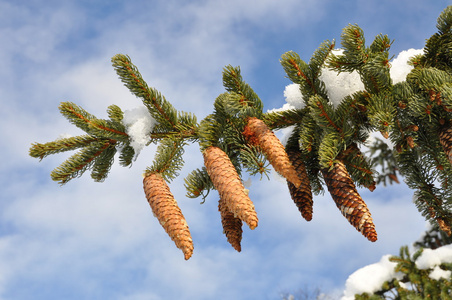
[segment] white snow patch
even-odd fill
[[[146,107],[139,107],[131,110],[124,111],[124,116],[122,121],[126,129],[126,133],[130,136],[131,140],[130,146],[134,148],[135,153],[135,159],[144,147],[150,140],[150,134],[157,122],[149,113]]]
[[[406,80],[406,77],[413,68],[413,67],[407,63],[410,58],[416,55],[423,54],[423,49],[408,49],[410,50],[405,50],[399,53],[397,57],[391,62],[390,76],[394,84],[401,82]]]
[[[452,272],[449,270],[444,270],[439,267],[440,266],[435,266],[433,270],[429,275],[430,278],[436,280],[440,280],[441,278],[445,279],[449,279],[451,278]]]
[[[321,74],[319,78],[324,82],[327,90],[327,94],[329,99],[335,108],[337,107],[345,96],[350,95],[365,88],[362,82],[359,74],[355,71],[350,73],[346,72],[337,73],[337,72],[324,67]],[[331,52],[335,55],[340,55],[344,52],[342,49],[338,49]]]
[[[355,294],[369,293],[370,294],[375,292],[379,290],[384,282],[390,280],[394,278],[401,279],[404,275],[401,273],[396,273],[394,269],[395,269],[396,263],[389,261],[390,255],[384,255],[379,262],[364,267],[359,269],[349,276],[346,282],[346,288],[343,296],[340,300],[351,300],[355,299]]]
[[[344,72],[338,73],[323,66],[320,78],[325,84],[328,97],[334,107],[337,107],[341,102],[343,98],[354,93],[365,89],[360,76],[356,71],[350,72],[352,73]],[[423,49],[410,49],[400,52],[398,56],[391,62],[390,75],[394,85],[399,82],[405,81],[407,74],[414,68],[407,63],[410,58],[419,54],[423,54]],[[301,109],[305,107],[299,84],[292,83],[286,86],[284,91],[284,95],[286,102],[283,107],[270,110],[268,112],[277,111],[282,111],[290,109]],[[332,51],[333,54],[340,55],[343,53],[343,49],[337,49]]]
[[[366,266],[356,271],[350,275],[346,282],[345,290],[341,300],[353,300],[356,293],[357,294],[367,293],[371,294],[379,290],[384,282],[395,278],[399,280],[403,278],[403,274],[399,272],[395,272],[396,263],[388,261],[391,255],[386,255],[381,258],[380,262]],[[424,249],[422,253],[417,259],[415,263],[418,269],[433,269],[429,275],[429,277],[435,280],[438,280],[442,278],[451,279],[452,273],[450,270],[443,270],[438,266],[443,263],[452,263],[452,244],[435,249]],[[404,283],[400,282],[402,288]]]
[[[57,139],[57,140],[69,138],[73,137],[74,136],[68,133],[62,133],[61,135],[60,133]]]
[[[420,269],[427,269],[432,268],[439,265],[443,263],[452,263],[452,244],[446,245],[436,249],[424,249],[421,255],[417,258],[416,262],[416,266]]]
[[[246,181],[242,181],[242,185],[243,184],[245,188],[247,188],[251,187],[252,183],[252,179],[250,176]]]
[[[303,100],[303,96],[300,90],[300,85],[298,84],[293,83],[293,84],[288,85],[285,87],[284,94],[286,101],[289,105],[290,106],[296,109],[301,109],[305,107],[305,104]]]
[[[297,84],[293,83],[286,86],[283,94],[285,98],[286,102],[281,108],[276,108],[268,110],[267,112],[273,112],[284,111],[292,109],[301,109],[305,107],[305,102],[304,104],[302,93],[301,93],[299,84]]]

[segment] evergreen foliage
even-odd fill
[[[384,300],[398,299],[402,300],[409,299],[452,299],[452,276],[435,279],[430,276],[433,268],[421,269],[416,265],[416,261],[421,255],[426,248],[435,249],[452,243],[451,237],[447,235],[436,226],[428,230],[422,239],[413,244],[417,249],[414,254],[411,254],[407,246],[401,247],[399,256],[390,257],[390,261],[397,263],[394,270],[400,274],[399,279],[395,278],[389,281],[384,282],[380,289],[372,294],[364,293],[359,295],[355,295],[356,300]],[[452,272],[452,263],[446,263],[444,262],[439,265],[440,270]]]
[[[345,166],[344,176],[352,178],[352,184],[374,190],[377,183],[398,182],[397,171],[402,175],[407,185],[415,191],[415,203],[422,215],[450,235],[452,222],[452,141],[452,51],[452,6],[448,6],[439,16],[437,25],[438,31],[426,43],[424,54],[412,58],[413,69],[404,82],[393,84],[390,75],[390,49],[392,42],[386,35],[378,35],[368,47],[362,29],[357,25],[346,26],[341,36],[342,53],[334,52],[335,42],[326,41],[314,52],[309,62],[304,62],[297,53],[290,51],[282,55],[280,62],[289,79],[300,86],[304,104],[304,108],[264,113],[262,101],[242,77],[239,67],[227,66],[223,69],[223,84],[226,91],[215,99],[212,113],[199,122],[194,114],[179,111],[157,90],[148,86],[138,69],[127,55],[117,54],[112,59],[113,66],[124,85],[139,98],[157,123],[149,134],[150,142],[158,145],[153,165],[145,171],[146,175],[159,174],[168,182],[175,178],[183,166],[184,147],[190,143],[198,143],[202,152],[211,147],[216,147],[225,152],[239,177],[245,171],[252,175],[268,175],[270,163],[275,164],[265,152],[273,147],[255,141],[248,125],[252,118],[262,120],[270,131],[294,126],[288,147],[300,151],[313,194],[324,192],[324,173],[334,177],[337,166]],[[94,181],[103,181],[107,176],[117,151],[121,166],[130,166],[137,153],[131,144],[132,140],[123,121],[124,114],[118,106],[112,105],[107,108],[108,119],[99,119],[74,103],[62,102],[59,111],[73,124],[87,134],[46,143],[33,143],[29,155],[41,159],[49,155],[72,150],[79,150],[51,173],[51,179],[64,184],[90,170]],[[364,90],[348,95],[338,105],[329,99],[326,86],[321,77],[324,66],[339,73],[357,71],[364,85]],[[202,167],[191,172],[185,180],[188,197],[205,197],[215,187],[206,169]],[[376,139],[365,154],[360,150],[369,140],[370,133],[379,132],[395,146],[393,151],[380,140]],[[353,220],[357,224],[364,220]],[[286,168],[293,168],[289,162]],[[342,198],[345,203],[350,199]]]

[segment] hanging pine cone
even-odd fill
[[[448,125],[450,126],[444,127],[442,128],[439,134],[439,139],[445,153],[448,158],[449,161],[452,165],[452,126]]]
[[[336,162],[332,170],[323,169],[322,172],[325,182],[331,195],[337,206],[349,222],[369,240],[373,242],[377,240],[377,236],[371,215],[366,204],[358,193],[355,186],[348,173],[345,166],[342,162]]]
[[[442,218],[437,218],[436,220],[438,225],[441,230],[445,232],[448,236],[452,236],[450,235],[452,234],[451,227],[448,221],[446,221]]]
[[[310,183],[305,166],[301,156],[301,152],[299,150],[291,149],[286,151],[292,164],[295,168],[302,183],[297,189],[294,184],[289,181],[287,181],[288,186],[291,197],[295,203],[302,216],[306,221],[310,221],[312,219],[313,209],[313,200],[311,188]]]
[[[186,261],[191,257],[194,248],[192,238],[187,223],[168,186],[162,176],[157,173],[151,173],[146,175],[143,181],[144,190],[148,201],[154,214],[167,233],[175,243],[177,247],[183,251]]]
[[[226,153],[218,147],[210,146],[204,150],[203,154],[204,158],[204,163],[208,173],[215,188],[220,193],[220,198],[224,200],[228,210],[241,220],[243,221],[252,229],[256,228],[258,224],[258,220],[253,203],[249,197],[235,168]]]
[[[244,129],[243,134],[249,143],[255,145],[259,145],[265,155],[276,171],[289,181],[293,183],[296,187],[300,186],[301,180],[298,176],[297,172],[290,162],[284,147],[279,140],[263,121],[254,117],[250,117]]]
[[[220,198],[218,208],[220,212],[221,216],[221,220],[223,228],[223,232],[226,236],[228,241],[232,246],[235,249],[239,252],[241,251],[242,227],[242,221],[238,218],[234,217],[234,214],[229,211],[224,200]]]

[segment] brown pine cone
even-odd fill
[[[204,163],[208,173],[215,188],[220,194],[220,198],[224,200],[228,210],[241,220],[243,221],[252,229],[256,228],[258,224],[257,214],[253,203],[249,197],[235,168],[226,153],[218,147],[210,146],[204,150],[203,154],[204,158]]]
[[[292,164],[295,168],[302,183],[298,188],[291,182],[287,181],[288,186],[291,197],[298,208],[303,218],[308,221],[312,220],[313,208],[313,200],[311,188],[310,183],[304,163],[301,157],[301,154],[299,150],[288,150],[287,153],[290,160]]]
[[[323,169],[322,171],[325,182],[331,195],[337,206],[349,222],[369,240],[373,242],[377,240],[377,236],[371,215],[366,204],[358,193],[355,186],[348,173],[345,166],[342,162],[336,162],[332,170]]]
[[[223,232],[226,236],[228,241],[233,247],[235,249],[239,252],[241,251],[242,229],[242,221],[238,218],[234,217],[234,214],[229,211],[224,200],[220,198],[218,208],[220,212],[221,216],[221,220],[223,228]]]
[[[146,175],[143,181],[144,190],[148,201],[154,214],[167,233],[175,243],[177,247],[183,251],[186,260],[188,260],[192,255],[194,247],[191,235],[186,221],[182,213],[167,184],[163,178],[159,173],[151,173]]]
[[[437,218],[436,220],[438,224],[440,229],[445,232],[448,236],[451,236],[452,233],[450,223],[441,218]]]
[[[449,161],[452,165],[452,126],[449,125],[449,126],[442,128],[439,134],[439,139],[445,153],[448,158]]]
[[[260,146],[263,152],[276,171],[289,181],[293,183],[296,187],[300,186],[301,180],[298,176],[297,172],[290,162],[284,147],[279,140],[263,121],[254,117],[250,117],[244,130],[243,134],[249,143]]]

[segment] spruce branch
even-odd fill
[[[149,87],[142,77],[138,69],[131,61],[129,56],[121,54],[117,54],[112,59],[112,64],[121,80],[130,91],[136,96],[142,100],[152,117],[158,121],[158,123],[170,128],[174,128],[177,123],[177,112],[174,108],[165,98],[160,92],[153,88]]]
[[[143,104],[157,123],[145,136],[147,144],[154,143],[158,145],[153,164],[145,170],[143,185],[148,200],[161,225],[184,253],[186,260],[192,255],[193,247],[188,227],[167,183],[179,175],[184,163],[183,154],[188,143],[198,143],[204,160],[204,167],[195,169],[185,178],[186,196],[193,198],[201,196],[205,200],[210,190],[216,189],[220,197],[219,208],[225,233],[232,246],[240,252],[241,222],[246,222],[251,229],[257,228],[258,220],[254,206],[241,180],[241,173],[268,175],[268,163],[287,179],[291,196],[305,219],[312,219],[312,194],[321,194],[326,186],[337,206],[352,225],[372,242],[378,238],[366,204],[357,191],[356,186],[362,186],[374,190],[376,183],[398,182],[397,172],[403,176],[408,186],[415,191],[415,202],[420,212],[444,231],[451,235],[452,215],[452,57],[452,6],[444,10],[438,19],[438,32],[427,41],[424,53],[410,60],[414,68],[408,75],[406,81],[393,84],[389,71],[391,66],[389,52],[392,42],[386,35],[379,34],[370,45],[366,46],[363,30],[357,25],[348,25],[341,34],[342,53],[334,52],[335,42],[326,41],[319,46],[307,64],[296,52],[288,51],[281,56],[280,62],[289,79],[299,85],[303,102],[298,109],[263,111],[263,103],[251,86],[244,81],[239,67],[225,66],[222,75],[225,91],[214,100],[212,112],[198,122],[194,114],[176,110],[157,89],[148,86],[137,68],[128,56],[119,53],[112,58],[112,64],[121,81]],[[30,148],[30,156],[42,159],[49,155],[72,150],[79,150],[51,173],[51,178],[63,184],[89,170],[94,181],[102,181],[107,177],[117,152],[121,166],[130,166],[136,156],[135,137],[128,124],[124,124],[124,112],[114,104],[107,108],[108,119],[100,119],[73,103],[64,101],[59,107],[61,113],[73,124],[84,131],[85,135],[60,139],[47,143],[33,143]],[[332,103],[328,97],[327,86],[320,78],[325,67],[338,72],[358,72],[365,89],[343,97],[340,103]],[[394,144],[394,151],[377,139],[369,151],[363,154],[359,148],[368,141],[370,134],[378,131]],[[285,147],[272,130],[289,128],[293,131]],[[394,281],[387,284],[396,287],[399,283]]]
[[[64,138],[60,138],[52,142],[44,143],[33,143],[29,150],[29,154],[31,157],[38,158],[42,160],[45,157],[49,155],[67,151],[69,151],[84,147],[98,140],[99,139],[90,135],[83,135],[81,136],[72,137]]]
[[[434,67],[438,69],[443,70],[450,72],[452,68],[452,56],[450,50],[452,46],[452,34],[451,30],[452,18],[452,6],[447,6],[440,15],[437,20],[437,26],[438,32],[434,34],[428,39],[424,48],[424,55],[420,57],[418,65],[429,67]]]
[[[213,184],[205,167],[202,167],[202,169],[196,169],[191,172],[184,180],[185,184],[184,185],[187,191],[186,196],[190,198],[196,198],[202,196],[204,202],[211,189],[214,189]]]
[[[337,158],[341,152],[345,149],[345,145],[342,139],[338,133],[333,131],[328,133],[324,135],[320,142],[318,150],[319,163],[322,168],[330,169],[334,164]]]
[[[113,140],[99,140],[89,144],[66,160],[65,162],[51,172],[51,176],[52,180],[57,181],[62,185],[74,178],[79,177],[94,164],[96,159],[101,159],[106,156],[100,156],[106,151],[112,151],[111,148],[117,143]],[[102,181],[105,175],[102,171],[102,169],[99,165],[92,178],[97,181]],[[106,166],[109,170],[109,165],[104,165],[103,169],[105,172]],[[107,158],[111,157],[108,154]]]
[[[69,102],[62,102],[59,107],[61,113],[72,123],[89,134],[94,136],[119,140],[126,141],[128,140],[128,136],[123,125],[117,122],[110,121],[98,119],[93,115],[87,112],[87,111],[73,103]]]
[[[259,146],[252,145],[246,144],[240,149],[240,161],[243,166],[250,175],[260,174],[262,179],[262,175],[266,175],[267,179],[270,171],[268,162]]]
[[[319,95],[322,97],[327,98],[325,86],[323,82],[318,78],[321,74],[321,69],[326,62],[334,47],[334,43],[327,40],[321,44],[312,56],[308,64],[301,59],[298,54],[292,51],[287,52],[282,55],[280,62],[288,77],[291,81],[300,85],[300,89],[304,98],[305,102],[307,102],[309,98],[314,95]]]
[[[376,36],[374,40],[370,46],[370,49],[373,53],[386,52],[390,49],[391,46],[394,41],[393,40],[391,41],[387,35],[380,34]]]
[[[107,113],[111,121],[121,124],[124,116],[124,114],[120,107],[116,105],[112,104],[114,105],[110,105],[107,109]]]
[[[376,187],[376,182],[374,178],[375,171],[372,168],[372,164],[371,160],[362,153],[360,149],[356,143],[352,143],[340,154],[340,158],[346,166],[352,180],[359,186],[363,186],[367,188],[371,191],[374,191]]]
[[[184,152],[185,141],[181,139],[171,139],[168,138],[161,140],[156,152],[154,160],[154,164],[146,169],[146,173],[159,173],[165,180],[170,181],[179,175],[178,172],[183,166],[184,160],[183,162],[182,156]]]
[[[254,114],[249,116],[260,117],[263,108],[263,104],[258,96],[248,84],[244,82],[241,73],[239,66],[234,68],[230,64],[223,69],[223,84],[226,90],[226,91],[240,95],[240,99],[237,102],[241,104],[241,106],[251,107],[255,109],[251,110]]]
[[[377,184],[383,183],[385,187],[388,180],[388,184],[396,183],[400,183],[397,174],[399,172],[397,162],[392,149],[384,142],[376,137],[372,144],[368,145],[368,150],[367,152],[371,158],[370,164],[375,167],[379,168],[378,172],[375,177],[376,183]]]
[[[309,77],[309,68],[306,62],[304,62],[296,52],[292,51],[288,51],[281,56],[280,62],[286,73],[289,79],[293,82],[299,84],[303,89],[303,91],[309,91],[313,94],[317,94],[316,93],[315,85]],[[306,93],[302,93],[303,95]]]
[[[278,111],[268,111],[262,115],[262,119],[264,122],[270,129],[275,130],[284,128],[298,124],[303,118],[307,113],[307,108],[299,110],[293,109]]]
[[[120,165],[124,167],[131,166],[134,158],[135,156],[135,152],[134,148],[130,146],[130,143],[127,143],[121,147],[120,150],[119,161]]]
[[[114,157],[117,151],[116,150],[113,143],[110,146],[104,150],[94,161],[92,168],[91,177],[97,182],[101,182],[105,180],[107,176],[114,161]]]
[[[326,93],[324,83],[318,79],[321,74],[322,69],[326,63],[328,58],[334,49],[335,45],[334,40],[333,42],[326,40],[320,44],[320,45],[312,55],[310,59],[308,64],[310,71],[311,76],[315,83],[319,87],[316,89],[323,97]]]

